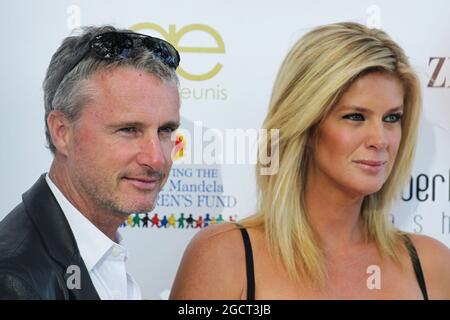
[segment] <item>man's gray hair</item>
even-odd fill
[[[120,32],[132,32],[134,31],[121,29],[120,30],[108,25],[107,26],[95,27],[91,26],[81,28],[81,34],[70,36],[64,39],[61,45],[52,57],[43,83],[45,112],[45,133],[49,149],[54,154],[56,149],[52,141],[47,124],[47,117],[52,110],[60,110],[71,121],[76,121],[81,114],[82,109],[93,97],[92,93],[86,83],[89,77],[101,69],[113,69],[119,66],[131,66],[139,70],[143,70],[155,76],[159,79],[164,82],[172,83],[178,86],[178,78],[174,69],[168,66],[158,59],[148,50],[144,48],[135,48],[131,57],[126,59],[100,59],[88,54],[71,70],[69,70],[82,53],[86,51],[91,39],[102,33],[115,31]]]

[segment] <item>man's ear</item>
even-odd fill
[[[62,112],[58,110],[54,110],[49,113],[47,119],[47,123],[49,131],[53,144],[56,148],[58,152],[66,156],[67,156],[68,152],[68,146],[72,135],[70,123],[66,116]]]

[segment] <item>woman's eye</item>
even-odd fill
[[[363,115],[359,113],[352,113],[354,114],[349,114],[344,116],[343,118],[346,119],[354,121],[364,121],[365,119]]]
[[[402,114],[398,113],[396,114],[390,114],[386,116],[383,120],[386,122],[395,123],[400,121],[402,117]]]

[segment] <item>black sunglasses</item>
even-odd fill
[[[152,53],[165,64],[174,69],[178,67],[180,60],[179,52],[168,42],[164,40],[146,35],[137,33],[126,32],[106,32],[96,36],[89,42],[89,50],[85,54],[85,55],[90,51],[94,52],[98,58],[105,59],[110,59],[119,58],[126,59],[130,57],[134,48],[143,47]],[[81,57],[80,61],[85,57]]]
[[[97,58],[108,60],[109,59],[126,59],[132,57],[133,53],[133,49],[142,47],[145,48],[166,65],[174,69],[178,67],[180,60],[180,56],[177,50],[167,41],[154,37],[142,34],[130,32],[120,32],[112,31],[99,34],[89,41],[89,44],[86,49],[82,51],[70,66],[62,78],[59,84],[59,86],[67,74],[69,74],[90,52],[94,53]]]
[[[91,39],[87,48],[81,52],[70,66],[65,74],[66,75],[72,71],[90,52],[93,52],[97,58],[108,60],[109,59],[126,59],[131,57],[133,53],[133,49],[141,47],[145,48],[165,64],[174,69],[178,67],[180,60],[179,52],[167,41],[154,37],[142,34],[129,32],[117,32],[113,31],[100,34]]]

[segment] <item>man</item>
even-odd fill
[[[179,107],[178,80],[175,71],[179,63],[179,54],[171,45],[163,40],[108,26],[84,28],[82,35],[67,37],[52,58],[44,82],[46,137],[54,158],[48,174],[43,174],[38,180],[22,197],[23,201],[0,222],[0,299],[141,299],[140,289],[126,270],[126,249],[117,230],[130,214],[149,212],[154,208],[158,193],[166,181],[172,162],[171,153],[175,143],[175,131],[179,124]]]

